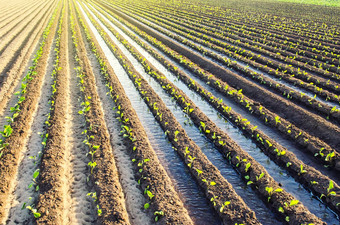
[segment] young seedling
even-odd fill
[[[97,215],[100,216],[102,215],[102,208],[101,210],[99,205],[95,206],[97,207]]]
[[[308,171],[304,170],[302,163],[300,166],[300,170],[299,175],[303,174],[307,172]]]
[[[150,203],[145,203],[144,205],[144,209],[149,209],[150,205]]]
[[[41,215],[33,205],[29,206],[28,206],[25,208],[31,211],[35,218],[40,218],[41,216]]]
[[[157,222],[161,216],[164,216],[164,212],[162,211],[156,211],[154,212],[155,218],[155,222]]]
[[[333,195],[331,196],[336,196],[336,192],[335,191],[331,191],[334,187],[333,181],[331,180],[330,179],[329,186],[327,189],[327,196]]]
[[[174,139],[175,143],[176,142],[178,141],[177,136],[179,133],[179,131],[177,129],[174,133],[175,138]]]
[[[220,208],[220,212],[222,213],[224,208],[230,204],[232,202],[229,201],[228,201],[224,202],[224,203]]]

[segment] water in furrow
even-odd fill
[[[125,91],[127,93],[132,105],[136,112],[148,136],[150,142],[164,168],[165,168],[181,198],[191,217],[197,224],[207,224],[211,223],[216,224],[221,224],[221,222],[210,206],[208,201],[194,180],[178,155],[172,148],[171,144],[165,139],[165,135],[161,128],[146,105],[141,98],[138,92],[121,65],[107,46],[105,42],[90,21],[85,15],[86,20],[103,50],[115,73],[122,84]]]
[[[178,80],[176,76],[175,76],[159,63],[144,51],[142,54],[149,57],[151,63],[162,72],[163,72],[166,77],[189,96],[194,103],[221,129],[229,135],[240,147],[246,151],[265,168],[274,179],[282,184],[283,187],[306,206],[310,211],[328,223],[332,224],[338,222],[336,216],[323,204],[316,199],[311,197],[311,193],[307,191],[289,175],[286,171],[282,169],[274,163],[249,139],[242,135],[241,131],[233,126],[205,101],[202,101],[201,97],[196,93],[188,88],[184,83]],[[129,57],[128,51],[120,44],[118,42],[110,32],[107,32],[133,64],[136,69],[147,79],[152,87],[163,100],[165,103],[174,114],[178,120],[186,130],[189,136],[195,141],[200,142],[198,138],[202,138],[198,129],[191,126],[185,125],[188,120],[184,113],[175,106],[170,97],[166,94],[164,92],[160,85],[147,75],[141,65],[134,59],[132,55]],[[202,149],[209,159],[214,163],[216,162],[210,158],[206,152]],[[116,30],[119,30],[114,24],[110,23]],[[134,41],[130,39],[127,39],[129,43],[133,43]],[[228,176],[228,181],[232,183],[236,191],[235,184],[230,181]],[[201,148],[206,146],[199,145]],[[250,203],[249,206],[253,209]],[[199,135],[193,135],[197,133]],[[212,151],[216,151],[214,148]],[[219,155],[215,153],[214,155]],[[243,197],[239,192],[241,197]]]
[[[232,184],[236,191],[244,200],[256,213],[261,222],[265,224],[269,224],[278,223],[274,217],[271,213],[263,203],[250,188],[245,185],[238,174],[233,168],[230,164],[226,163],[226,161],[223,157],[208,139],[207,139],[200,133],[199,129],[194,126],[190,125],[192,123],[172,99],[172,98],[165,93],[159,84],[147,75],[144,71],[143,67],[115,37],[107,30],[106,31],[112,39],[118,46],[128,58],[132,63],[138,72],[148,81],[151,86],[162,99],[167,106],[169,108],[186,131],[190,138],[195,141],[197,145],[201,148],[203,152],[208,158],[220,171],[223,176]],[[97,22],[101,22],[98,19]]]

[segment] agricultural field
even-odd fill
[[[160,1],[156,0],[14,0],[10,1],[0,0],[0,224],[135,224],[195,224],[200,225],[223,224],[243,225],[250,224],[335,225],[340,223],[340,8],[331,3],[327,5],[309,5],[291,2],[268,0],[225,0],[221,1],[185,0]]]

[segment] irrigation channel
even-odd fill
[[[283,170],[270,161],[270,159],[264,155],[258,147],[248,139],[242,135],[241,131],[233,126],[215,110],[198,95],[187,87],[184,83],[180,81],[155,59],[151,55],[144,51],[131,39],[126,34],[124,37],[129,43],[133,43],[143,55],[146,58],[157,68],[166,75],[167,78],[188,95],[203,112],[217,124],[222,124],[221,128],[243,148],[248,152],[269,171],[272,176],[281,183],[284,188],[290,192],[294,193],[297,198],[306,205],[313,205],[318,204],[321,208],[311,211],[320,217],[328,217],[333,218],[326,222],[330,223],[336,219],[335,215],[320,204],[317,199],[312,198],[309,192],[305,190],[297,183]],[[143,68],[133,56],[128,51],[110,32],[102,23],[101,26],[109,35],[137,69],[150,84],[151,86],[167,105],[190,136],[200,146],[211,162],[221,171],[226,170],[224,177],[231,183],[231,175],[239,177],[238,173],[231,173],[232,167],[226,168],[222,165],[227,163],[220,160],[215,159],[222,158],[222,154],[218,154],[218,150],[214,149],[208,141],[204,139],[200,133],[198,128],[194,128],[192,124],[185,114],[179,109],[171,98],[163,90],[159,84],[146,74]],[[240,196],[250,201],[245,201],[257,214],[264,215],[266,210],[262,206],[254,204],[259,200],[249,198],[253,194],[242,193],[244,186],[235,187],[240,184],[241,179],[236,179],[232,184]],[[125,92],[131,93],[133,89],[135,93],[130,99],[139,99],[138,94],[134,87],[132,82],[128,80],[128,76],[126,74],[124,79],[119,77],[121,82],[125,84],[130,83],[131,88]],[[120,31],[123,36],[125,34],[107,19],[105,20],[116,30]],[[146,106],[144,106],[144,111],[137,110],[139,116],[144,115]],[[149,127],[151,122],[145,122],[145,127]],[[99,33],[97,33],[97,39],[101,38]],[[269,224],[274,222],[266,219]],[[283,141],[286,145],[288,142],[284,140]],[[91,29],[95,29],[94,27],[90,25]],[[219,161],[221,162],[218,164],[214,162]],[[101,23],[97,17],[97,22]],[[102,47],[105,41],[102,41]],[[140,100],[137,104],[141,104]],[[102,14],[97,11],[102,17]],[[276,140],[277,136],[273,138]],[[180,174],[179,170],[177,173]],[[89,24],[89,19],[87,19]]]
[[[248,32],[272,22],[261,19],[256,26],[244,18],[230,20],[233,25],[229,35],[219,39],[218,32],[222,23],[223,8],[199,4],[202,8],[193,8],[148,0],[150,6],[126,1],[104,0],[50,0],[39,3],[26,3],[22,0],[16,0],[0,9],[0,41],[0,82],[0,224],[201,224],[339,224],[340,206],[340,143],[338,139],[340,119],[337,84],[339,72],[333,67],[338,65],[336,25],[328,21],[330,28],[320,27],[335,35],[334,39],[323,38],[322,45],[316,47],[315,41],[322,32],[313,26],[297,36],[297,30],[288,27],[284,34],[272,28]],[[283,45],[286,35],[295,47],[288,50],[280,48],[278,56],[271,52],[275,43],[263,41],[262,35],[266,33],[277,33],[279,47]],[[282,68],[276,68],[280,63],[293,65],[288,76],[281,80]],[[258,53],[255,46],[242,46],[244,40],[262,40]],[[318,84],[308,85],[304,74],[310,75],[312,80],[320,79]],[[287,63],[282,57],[291,54],[297,48],[296,58],[287,58]],[[233,42],[236,34],[241,34],[242,43]],[[209,20],[196,24],[205,14]],[[314,61],[321,63],[319,67],[311,66]],[[302,73],[294,74],[300,64]],[[192,11],[199,10],[203,15],[195,15]],[[279,72],[275,75],[270,73],[271,68]],[[239,9],[235,8],[231,12],[236,15]],[[188,22],[184,27],[181,18]],[[234,53],[230,49],[241,48]],[[312,60],[304,64],[305,59]]]
[[[318,94],[294,85],[286,81],[281,78],[276,77],[262,71],[237,59],[228,56],[212,48],[209,48],[201,44],[196,42],[192,42],[185,37],[178,33],[171,31],[167,30],[159,25],[151,21],[144,17],[143,18],[146,22],[157,28],[165,33],[169,33],[173,35],[182,40],[185,40],[185,43],[193,43],[198,46],[201,50],[206,52],[209,51],[215,54],[225,58],[231,61],[235,62],[241,66],[246,68],[253,72],[264,76],[279,83],[295,90],[312,98],[313,98],[315,94]],[[321,97],[317,95],[315,99],[331,107],[335,107],[339,108],[340,101],[332,102],[328,101]],[[186,45],[173,38],[174,42],[193,51],[200,52],[196,49],[190,46],[190,44]],[[204,56],[207,58],[223,67],[230,68],[224,63],[219,61],[215,58],[208,56]],[[241,75],[241,73],[231,68],[230,70],[237,73]],[[250,80],[252,78],[246,78]]]

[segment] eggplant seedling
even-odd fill
[[[224,203],[220,208],[220,212],[222,213],[224,208],[230,204],[232,202],[229,201],[228,201],[224,202]]]
[[[34,205],[30,206],[27,206],[26,209],[30,210],[34,216],[36,218],[40,218],[41,216],[41,215],[37,210],[37,209],[32,206]]]
[[[330,179],[329,186],[327,189],[327,196],[333,195],[331,196],[336,196],[336,192],[335,191],[331,191],[334,187],[333,181],[331,180]]]
[[[308,171],[304,170],[302,163],[300,166],[300,170],[299,175],[300,175],[307,172]]]
[[[155,222],[157,222],[161,216],[164,216],[164,212],[162,211],[156,211],[154,212],[155,218]]]

